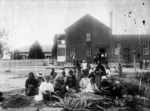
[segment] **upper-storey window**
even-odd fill
[[[91,41],[91,33],[86,33],[86,41]]]
[[[143,43],[143,55],[149,55],[149,43],[145,43],[144,45]]]

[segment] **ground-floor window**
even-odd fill
[[[65,56],[65,48],[58,48],[58,56]]]
[[[75,56],[75,48],[70,48],[70,57]]]
[[[143,55],[149,55],[149,43],[145,43],[144,45],[143,43]]]
[[[115,55],[119,55],[121,51],[121,44],[119,43],[118,42],[115,48]]]
[[[86,48],[86,57],[91,57],[91,48]]]

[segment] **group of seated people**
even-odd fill
[[[80,74],[72,69],[71,69],[67,72],[63,70],[60,76],[59,74],[59,77],[53,68],[50,76],[43,76],[42,72],[41,74],[40,72],[38,76],[36,79],[32,72],[29,73],[29,77],[26,81],[25,85],[26,89],[25,91],[27,96],[34,96],[35,100],[40,101],[44,99],[47,100],[51,100],[52,98],[51,94],[52,95],[55,94],[63,98],[64,94],[65,94],[68,92],[82,92],[98,94],[103,94],[103,91],[106,90],[111,94],[113,98],[120,97],[122,97],[122,92],[121,92],[123,88],[121,86],[119,81],[108,81],[107,76],[100,76],[100,85],[95,82],[96,78],[97,78],[94,73],[94,70],[90,69],[91,70],[83,69]],[[76,73],[79,77],[79,75],[83,75],[79,78],[81,79],[77,78]]]
[[[51,99],[46,96],[48,96],[53,93],[57,94],[57,95],[61,96],[67,92],[68,91],[72,90],[72,91],[77,89],[76,86],[77,86],[76,83],[76,79],[74,75],[72,70],[70,70],[68,75],[67,77],[65,71],[62,71],[61,75],[59,76],[57,76],[57,73],[53,71],[51,72],[50,76],[45,76],[41,73],[39,73],[37,78],[35,78],[34,73],[30,72],[29,74],[29,78],[26,81],[25,86],[26,90],[25,88],[25,94],[28,96],[35,96],[35,100],[39,101],[48,98],[46,99]]]

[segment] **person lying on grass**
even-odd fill
[[[29,77],[26,81],[25,86],[26,90],[25,88],[25,94],[28,96],[33,96],[37,94],[38,81],[36,80],[33,72],[31,72],[29,73]]]
[[[45,81],[46,82],[42,82],[39,88],[39,94],[35,96],[35,100],[38,101],[45,100],[49,101],[52,100],[52,96],[51,95],[53,94],[54,90],[53,84],[51,83],[50,82],[50,76],[46,76]]]

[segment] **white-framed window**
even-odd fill
[[[70,57],[75,56],[75,48],[70,48]]]
[[[91,33],[86,33],[86,41],[91,41]]]
[[[121,51],[121,44],[119,43],[117,43],[115,49],[115,55],[119,55]]]
[[[86,57],[91,57],[91,48],[86,48]]]
[[[58,56],[65,56],[65,48],[58,48]]]
[[[144,45],[143,43],[143,55],[149,55],[149,43],[145,43]]]

